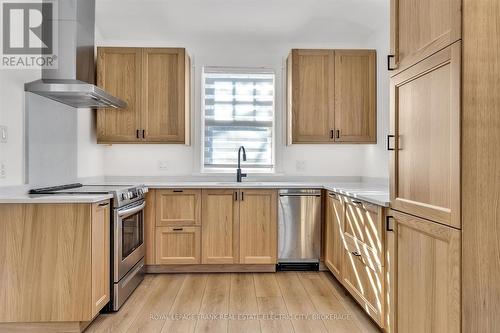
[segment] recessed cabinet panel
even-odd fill
[[[401,71],[415,64],[436,52],[461,39],[461,0],[391,0],[392,23],[391,42],[391,53],[395,56],[396,68]]]
[[[392,78],[391,91],[392,106],[391,117],[391,132],[395,135],[394,148],[391,158],[391,208],[457,227],[461,226],[460,217],[460,63],[461,44],[457,43]]]
[[[393,309],[395,313],[396,332],[460,332],[461,290],[460,284],[461,234],[459,230],[409,215],[393,211],[395,240],[389,249],[390,256],[394,258],[396,265],[391,267],[394,271],[389,273],[394,279],[391,289],[396,303]]]
[[[333,129],[334,85],[334,58],[333,51],[329,50],[292,50],[291,63],[292,61],[292,129],[293,143],[324,142],[329,142],[333,140],[331,133]]]
[[[340,280],[342,275],[342,263],[344,248],[344,205],[341,198],[338,194],[329,192],[327,195],[326,203],[327,205],[326,209],[325,234],[325,264],[336,277]]]
[[[141,137],[139,132],[141,119],[141,109],[142,95],[141,91],[142,73],[142,53],[141,49],[133,48],[98,48],[97,84],[107,92],[127,102],[128,106],[124,109],[107,108],[97,110],[97,143],[135,142]]]
[[[155,141],[164,141],[184,143],[185,137],[185,98],[184,86],[185,74],[185,49],[148,49],[143,50],[143,71],[144,75],[143,86],[144,105],[145,115],[143,123],[145,131],[145,139],[150,142]]]
[[[240,245],[239,250],[241,264],[275,264],[277,255],[277,192],[274,190],[241,190],[240,197]]]
[[[157,190],[156,192],[157,226],[192,225],[201,225],[201,190],[185,190]]]
[[[201,261],[201,238],[200,227],[156,227],[156,264],[199,264]]]
[[[376,108],[376,51],[372,50],[337,50],[335,53],[335,141],[339,142],[376,143]]]
[[[202,263],[207,264],[234,264],[239,262],[239,258],[238,254],[239,250],[239,211],[238,190],[216,190],[204,189],[202,197],[203,198],[202,257]]]

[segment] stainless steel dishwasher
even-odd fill
[[[321,190],[317,189],[283,189],[279,191],[278,260],[278,270],[319,270],[319,265],[321,242]]]

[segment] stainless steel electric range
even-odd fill
[[[145,253],[144,236],[144,220],[145,194],[149,190],[143,185],[136,186],[118,185],[83,185],[78,183],[72,184],[34,189],[29,194],[45,194],[49,195],[66,194],[113,194],[111,213],[111,250],[111,265],[110,270],[111,282],[111,300],[105,310],[110,311],[117,311],[124,303],[144,278],[144,257]]]

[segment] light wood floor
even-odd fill
[[[85,332],[176,332],[180,333],[189,332],[336,332],[380,332],[377,328],[340,286],[330,273],[322,272],[281,272],[279,273],[205,274],[168,274],[148,275],[124,306],[118,313],[100,315]],[[280,320],[276,315],[272,321],[271,314],[282,315]],[[323,314],[322,318],[313,318],[315,314]],[[226,317],[216,318],[215,313]]]

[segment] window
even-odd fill
[[[273,71],[258,69],[241,69],[204,67],[204,110],[203,167],[203,171],[210,172],[223,172],[227,170],[234,171],[237,165],[237,152],[240,145],[246,148],[247,161],[241,164],[247,171],[260,172],[272,172],[274,168],[274,95],[275,79]]]

